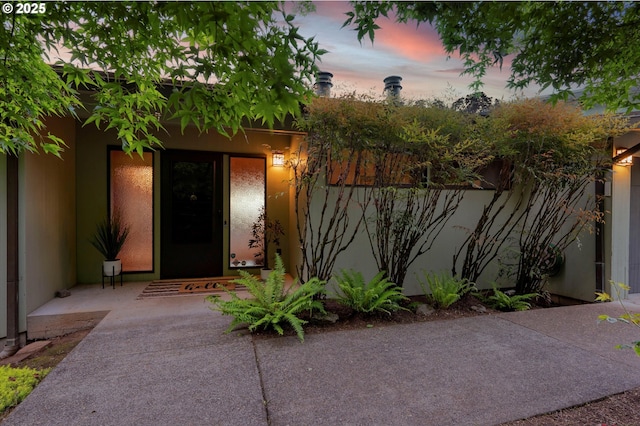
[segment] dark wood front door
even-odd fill
[[[160,271],[162,279],[169,278],[211,277],[222,275],[222,222],[221,156],[215,153],[195,151],[169,150],[162,152],[161,169],[161,259]]]

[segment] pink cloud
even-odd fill
[[[435,59],[439,59],[446,54],[438,35],[428,24],[422,24],[416,27],[415,23],[400,24],[386,19],[382,22],[377,22],[382,29],[377,31],[374,43],[379,45],[387,50],[393,50],[397,54],[407,59],[419,62],[428,62]]]
[[[318,15],[332,18],[338,21],[342,24],[348,17],[344,14],[353,9],[348,2],[338,1],[322,1],[320,2],[314,2],[316,9],[314,14]]]

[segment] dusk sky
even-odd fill
[[[298,15],[294,22],[299,25],[301,34],[306,37],[315,36],[321,47],[329,51],[319,65],[321,70],[334,74],[332,94],[336,95],[347,92],[369,93],[375,95],[382,94],[384,86],[382,80],[389,75],[402,76],[403,96],[410,99],[457,98],[472,93],[468,86],[473,79],[468,76],[461,77],[462,62],[455,53],[448,59],[437,32],[427,24],[399,24],[383,17],[376,22],[382,28],[376,32],[374,44],[367,38],[360,44],[357,39],[357,33],[351,28],[341,28],[350,7],[347,1],[315,1],[316,11],[304,16]],[[492,97],[509,101],[517,95],[532,96],[537,95],[537,88],[530,88],[525,92],[516,93],[505,88],[509,72],[509,62],[506,58],[501,72],[498,67],[488,70],[483,91]]]

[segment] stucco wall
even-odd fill
[[[223,211],[224,219],[228,224],[228,154],[242,154],[264,156],[267,160],[267,208],[270,217],[279,219],[285,228],[289,229],[289,189],[287,168],[271,167],[271,149],[284,150],[287,157],[292,135],[248,130],[243,134],[239,134],[230,140],[214,132],[199,134],[196,128],[187,128],[183,135],[178,126],[167,125],[167,132],[158,134],[166,149],[177,149],[220,152],[225,154],[223,158]],[[92,283],[101,281],[100,268],[102,259],[99,253],[90,245],[89,240],[95,228],[95,224],[106,214],[108,202],[107,189],[107,145],[118,145],[115,132],[105,132],[98,130],[93,125],[78,129],[77,160],[77,207],[78,229],[77,241],[78,247],[78,283]],[[158,279],[160,275],[160,161],[163,149],[158,149],[154,155],[154,273],[136,274],[125,274],[124,279],[128,281],[138,281]],[[228,226],[223,231],[223,266],[225,275],[236,275],[237,269],[228,269],[229,249]],[[286,237],[281,243],[283,256],[287,258],[289,251],[289,241]]]
[[[73,118],[51,118],[46,121],[48,130],[65,140],[68,145],[60,159],[52,155],[27,153],[21,156],[19,189],[20,199],[20,250],[19,257],[21,286],[20,290],[21,312],[29,313],[53,298],[56,291],[72,287],[75,283],[76,245],[75,228],[75,128]],[[25,329],[26,316],[21,315],[21,330]]]
[[[454,254],[463,243],[469,232],[475,225],[485,204],[489,203],[494,192],[487,190],[467,190],[459,207],[449,220],[435,241],[431,250],[421,256],[409,267],[403,287],[404,294],[415,295],[423,293],[420,282],[424,282],[424,272],[440,272],[451,273]],[[561,273],[550,281],[550,289],[553,293],[584,300],[593,300],[595,285],[595,237],[586,231],[581,236],[580,241],[572,244],[566,252],[566,263]],[[335,264],[334,273],[344,269],[351,269],[361,272],[367,280],[372,278],[378,270],[365,229],[362,227],[349,248],[339,256]],[[502,286],[510,287],[515,284],[504,279],[498,279],[499,264],[496,258],[483,272],[476,284],[480,288],[491,288],[493,280]],[[354,223],[356,215],[360,214],[360,209],[354,204],[352,212]],[[314,200],[314,208],[317,212],[321,206],[320,200]],[[503,226],[500,216],[495,226]],[[463,259],[459,259],[457,267],[459,272]],[[369,215],[375,212],[370,208]],[[330,290],[336,290],[331,285]]]
[[[596,281],[596,239],[595,228],[593,225],[587,227],[579,234],[578,239],[571,244],[565,251],[565,263],[559,274],[549,279],[549,291],[553,294],[572,298],[585,301],[593,301],[595,297]],[[593,199],[595,196],[595,184],[591,183],[587,189],[585,197]]]
[[[470,190],[465,192],[465,196],[456,212],[449,220],[429,251],[421,256],[409,267],[403,287],[405,294],[410,295],[422,294],[422,290],[419,281],[424,279],[424,272],[445,272],[450,273],[453,265],[453,255],[462,244],[468,233],[468,229],[474,227],[484,205],[490,201],[494,192],[487,190]],[[336,262],[334,272],[344,269],[353,269],[362,273],[365,279],[371,279],[378,271],[366,231],[363,226],[356,235],[352,244],[345,252],[341,253]],[[482,288],[491,288],[490,282],[495,279],[498,271],[498,265],[495,263],[487,267],[477,284]],[[360,214],[360,209],[354,205],[352,211],[354,215]],[[314,205],[316,210],[320,207],[316,201]],[[372,207],[367,215],[373,214]],[[462,265],[458,264],[458,270]]]

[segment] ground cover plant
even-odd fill
[[[240,271],[241,277],[233,281],[237,284],[245,286],[252,297],[248,298],[240,298],[235,291],[225,291],[231,296],[231,300],[224,300],[218,295],[210,295],[205,299],[212,304],[212,309],[234,318],[226,332],[232,331],[236,326],[246,323],[250,331],[273,328],[280,335],[284,334],[283,323],[289,324],[295,331],[300,341],[304,341],[304,333],[303,326],[308,322],[300,317],[302,313],[312,311],[324,312],[324,306],[318,298],[325,290],[325,283],[315,277],[298,286],[293,285],[289,288],[285,284],[285,274],[283,262],[280,256],[276,254],[275,268],[264,282],[257,277],[250,274],[245,271]]]
[[[53,338],[47,347],[27,358],[10,364],[4,364],[2,368],[10,366],[16,368],[25,368],[30,370],[39,374],[40,378],[39,383],[42,378],[61,361],[65,358],[68,353],[92,330],[90,329],[85,329],[67,335]],[[0,422],[10,413],[15,406],[7,406],[0,410]],[[0,380],[0,386],[4,385],[5,379],[3,376]],[[8,360],[2,360],[0,363],[4,363]]]
[[[340,291],[337,296],[337,301],[342,304],[360,313],[368,313],[383,312],[389,314],[392,312],[403,309],[402,302],[408,300],[402,293],[402,289],[394,283],[389,281],[386,277],[384,272],[380,272],[373,277],[369,282],[366,282],[361,272],[344,270],[334,276],[336,282]]]
[[[15,406],[21,402],[49,372],[49,369],[39,370],[32,369],[28,367],[24,367],[16,368],[4,365],[0,367],[0,412],[4,412],[7,408]]]

